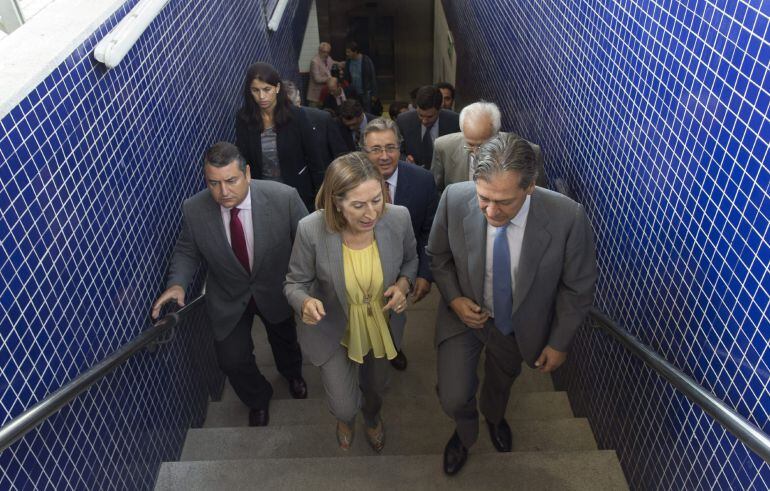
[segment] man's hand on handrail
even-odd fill
[[[177,303],[181,308],[186,304],[184,303],[185,297],[185,290],[180,286],[174,285],[162,293],[153,305],[151,315],[152,319],[157,320],[160,314],[161,308],[167,303],[173,301]]]

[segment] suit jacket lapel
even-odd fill
[[[224,222],[222,218],[220,207],[212,198],[204,210],[205,218],[204,222],[207,223],[210,231],[209,235],[214,242],[214,249],[223,251],[223,256],[224,262],[230,266],[233,270],[246,273],[236,256],[230,244],[227,239]]]
[[[377,243],[383,275],[383,282],[384,280],[383,290],[387,289],[397,278],[400,269],[396,269],[396,264],[398,260],[394,252],[399,249],[394,242],[394,238],[398,236],[392,229],[386,214],[375,224],[375,239]],[[396,190],[400,189],[398,185]]]
[[[454,181],[456,182],[460,182],[468,180],[469,172],[469,153],[464,147],[465,141],[461,138],[450,161],[462,164],[456,167],[456,174]]]
[[[411,195],[411,181],[406,177],[406,172],[402,171],[403,166],[400,162],[398,165],[398,177],[396,185],[396,190],[393,203],[408,208],[409,204],[409,198]],[[403,164],[407,166],[412,164]]]
[[[548,219],[539,206],[538,195],[536,191],[531,197],[530,208],[523,239],[518,268],[514,287],[512,312],[516,312],[529,291],[543,255],[551,239],[551,235],[546,228]]]
[[[325,231],[325,243],[329,267],[335,292],[346,318],[349,316],[349,306],[347,300],[347,292],[345,284],[342,243],[342,239],[340,233],[332,233]]]
[[[478,208],[477,198],[473,197],[468,203],[470,211],[463,220],[463,227],[468,258],[468,269],[471,280],[471,284],[472,290],[475,296],[474,301],[479,302],[483,302],[483,285],[485,273],[486,239],[486,229],[487,223],[485,218]]]
[[[251,193],[251,207],[253,238],[253,254],[252,261],[251,276],[255,277],[259,269],[264,258],[267,247],[267,243],[266,236],[272,229],[270,225],[270,217],[267,211],[269,207],[264,203],[265,197],[257,190],[256,182],[252,182],[250,191]]]

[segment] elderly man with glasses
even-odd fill
[[[385,197],[388,202],[406,207],[409,211],[416,240],[419,263],[418,273],[412,292],[412,301],[416,303],[430,292],[432,279],[429,260],[425,250],[437,204],[437,195],[434,182],[430,172],[420,167],[399,160],[401,139],[397,124],[389,119],[377,118],[367,123],[362,136],[362,149],[367,155],[369,159],[378,169],[384,178],[388,191]],[[399,351],[398,356],[390,362],[397,370],[404,370],[408,363],[403,351]]]
[[[476,159],[480,146],[499,134],[506,135],[500,131],[501,123],[501,113],[495,103],[480,101],[464,107],[459,116],[460,133],[454,133],[438,137],[434,142],[434,150],[432,163],[430,169],[435,179],[438,192],[442,193],[446,186],[450,184],[472,180]],[[543,157],[539,146],[532,144],[538,168],[538,179],[536,185],[545,186],[546,182],[543,166]]]

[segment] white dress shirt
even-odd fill
[[[398,176],[398,166],[395,171],[386,181],[388,183],[388,187],[390,196],[390,203],[395,203],[394,198],[395,198]]]
[[[515,280],[518,270],[523,238],[527,221],[528,212],[530,207],[530,197],[528,194],[523,205],[515,217],[511,220],[506,232],[509,248],[510,255],[512,292],[516,287]],[[486,250],[485,273],[483,291],[484,308],[494,317],[493,298],[493,250],[495,237],[499,228],[487,224]]]
[[[250,197],[250,187],[245,198],[245,199],[235,207],[239,208],[238,217],[241,223],[244,232],[249,261],[250,268],[253,268],[254,240],[254,235],[252,215],[252,205]],[[230,222],[231,218],[230,209],[219,205],[228,243],[232,246],[230,230]]]

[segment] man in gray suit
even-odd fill
[[[460,133],[454,133],[438,137],[434,142],[434,152],[430,169],[435,179],[438,192],[442,193],[445,187],[453,183],[471,181],[480,146],[500,133],[501,121],[501,113],[495,103],[480,101],[467,106],[460,112],[459,119]],[[546,182],[543,167],[543,158],[539,145],[532,144],[538,167],[537,185],[544,186]]]
[[[299,220],[307,215],[307,210],[295,189],[277,182],[251,180],[249,167],[235,145],[219,141],[205,152],[203,166],[207,187],[183,203],[183,225],[171,258],[166,288],[153,306],[152,317],[157,318],[163,305],[171,301],[184,306],[185,290],[202,263],[207,266],[206,289],[206,310],[214,332],[216,352],[219,366],[228,377],[235,392],[250,409],[249,422],[250,426],[265,426],[269,420],[268,405],[273,392],[271,384],[260,372],[254,360],[251,332],[254,315],[259,315],[266,328],[278,371],[288,380],[290,392],[294,398],[307,398],[307,389],[301,373],[302,359],[291,308],[282,293],[282,286],[288,267],[289,257]]]
[[[473,182],[457,183],[446,188],[438,207],[427,248],[435,281],[442,295],[436,322],[436,342],[438,350],[438,393],[443,410],[456,421],[456,429],[444,451],[444,472],[451,475],[459,471],[467,460],[467,450],[478,438],[478,414],[476,403],[478,380],[476,369],[481,351],[485,348],[485,374],[480,397],[480,410],[485,417],[492,441],[498,451],[510,453],[512,446],[511,431],[504,417],[512,384],[520,372],[522,361],[545,372],[552,372],[565,361],[570,343],[592,304],[596,275],[595,255],[591,228],[582,206],[562,195],[536,186],[537,169],[534,151],[529,143],[512,135],[499,135],[482,146]]]

